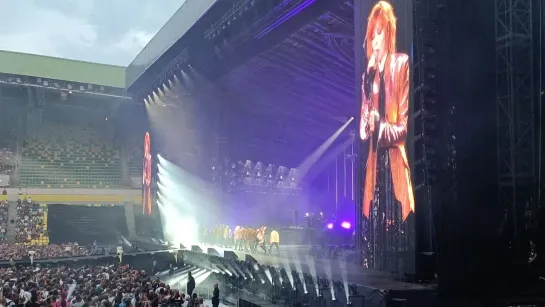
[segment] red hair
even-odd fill
[[[379,1],[372,9],[369,15],[365,40],[365,46],[368,59],[371,58],[373,51],[371,45],[376,26],[380,25],[385,33],[386,50],[388,54],[392,54],[396,52],[396,19],[393,7],[388,1]]]

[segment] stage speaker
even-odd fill
[[[422,252],[418,254],[417,265],[417,273],[416,278],[421,281],[428,282],[432,281],[435,277],[437,270],[437,255],[432,252]]]
[[[224,258],[229,259],[239,260],[238,259],[238,257],[236,253],[232,251],[225,250],[224,253]]]
[[[214,256],[220,257],[221,256],[218,251],[214,248],[212,248],[208,247],[207,250],[207,254]]]
[[[199,253],[203,253],[203,250],[199,247],[201,246],[196,245],[192,245],[191,247],[191,251],[194,252]]]
[[[258,263],[251,255],[247,254],[245,256],[245,261],[247,262],[254,263]]]

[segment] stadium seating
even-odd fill
[[[140,136],[138,138],[134,137],[127,140],[126,145],[126,149],[125,153],[127,160],[129,175],[131,177],[142,177],[143,151],[143,141]]]
[[[43,188],[106,188],[121,187],[121,177],[120,164],[118,151],[114,149],[112,141],[106,137],[97,129],[84,126],[52,125],[44,124],[39,134],[27,139],[22,146],[22,162],[20,170],[20,180],[22,185]]]

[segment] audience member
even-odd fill
[[[35,253],[33,257],[36,260],[41,259],[58,258],[80,256],[84,256],[90,254],[90,249],[77,245],[77,243],[69,244],[51,244],[43,246],[38,246],[34,247],[30,245],[22,244],[10,244],[2,243],[0,246],[0,260],[20,260],[27,256],[28,256],[28,251],[34,251]]]
[[[134,307],[183,306],[186,301],[186,296],[182,293],[157,279],[153,279],[147,276],[145,272],[132,269],[128,266],[80,266],[72,267],[62,266],[53,268],[43,267],[36,267],[0,268],[0,281],[3,285],[1,306],[15,306],[36,307],[40,306],[63,307]],[[193,294],[192,300],[188,302],[187,306],[202,306],[205,300],[198,298],[197,294]]]
[[[33,203],[31,199],[24,198],[23,200],[18,200],[17,205],[17,215],[16,228],[15,241],[18,243],[26,243],[41,236],[47,236],[47,228],[44,222],[44,214],[47,209],[46,207],[42,207],[37,203]]]
[[[9,206],[7,201],[0,201],[0,242],[5,242],[7,239],[8,215],[8,210]]]

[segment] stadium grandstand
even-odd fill
[[[131,99],[125,95],[125,68],[121,67],[5,51],[0,51],[0,103],[2,107],[0,126],[2,133],[0,140],[0,188],[3,192],[0,216],[0,233],[3,241],[47,246],[52,228],[48,226],[48,204],[67,204],[87,206],[106,205],[127,206],[129,223],[134,231],[134,211],[140,212],[143,134],[146,129],[137,108],[129,107]],[[117,241],[115,234],[109,241]],[[124,234],[130,236],[125,229]]]

